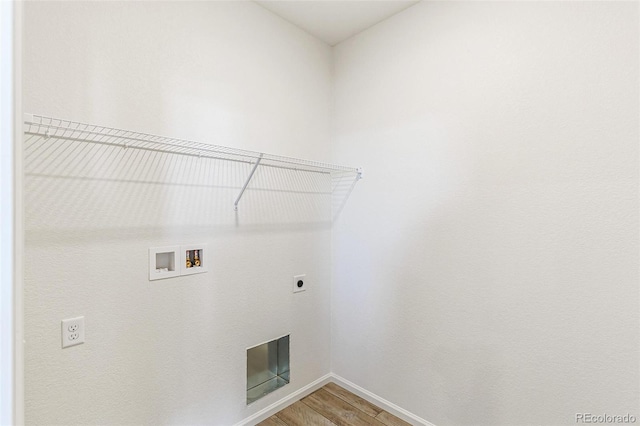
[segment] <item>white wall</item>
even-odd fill
[[[66,147],[26,140],[26,423],[31,424],[232,424],[330,372],[330,235],[326,197],[248,190],[236,219],[231,206],[249,169],[193,159],[167,159],[160,155],[137,157],[135,152],[103,151],[80,144]],[[25,5],[24,76],[24,109],[28,112],[322,161],[330,160],[331,48],[251,2],[180,2],[30,2]],[[247,408],[245,404],[245,348],[291,332],[292,383]],[[209,274],[151,282],[147,278],[147,248],[189,242],[208,242],[211,265]],[[85,315],[86,344],[62,350],[60,346],[60,319]],[[289,175],[287,189],[321,188],[327,183]],[[283,174],[259,170],[255,186],[272,189]],[[310,289],[294,296],[291,291],[292,275],[307,272]]]
[[[639,123],[638,2],[423,2],[335,47],[335,161],[363,165],[366,173],[334,229],[334,267],[332,371],[438,425],[576,425],[575,413],[639,414],[638,333],[638,153]]]
[[[26,421],[30,423],[183,423],[232,424],[330,371],[334,372],[436,424],[575,424],[575,412],[639,413],[638,408],[638,7],[637,3],[449,2],[419,4],[334,48],[333,80],[330,48],[250,2],[173,3],[31,2],[25,5],[24,93],[25,111],[251,149],[365,166],[366,178],[358,184],[333,231],[334,295],[330,297],[330,233],[325,199],[299,194],[252,191],[242,200],[237,221],[230,206],[248,170],[184,160],[166,163],[161,156],[144,157],[144,170],[135,154],[58,149],[27,142],[26,175]],[[245,347],[291,332],[293,383],[247,409],[244,404]],[[147,278],[147,247],[192,241],[209,243],[213,265],[210,274],[150,283]],[[88,342],[75,348],[60,350],[60,319],[85,315]],[[303,271],[313,278],[311,290],[293,297],[289,277]],[[289,176],[291,189],[303,191],[327,184]],[[268,187],[281,175],[261,172],[256,186]],[[331,108],[336,136],[331,153]]]

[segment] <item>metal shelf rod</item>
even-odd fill
[[[257,160],[250,173],[239,194],[237,198],[234,203],[234,210],[237,211],[238,209],[238,204],[242,196],[253,176],[262,159],[262,154]]]

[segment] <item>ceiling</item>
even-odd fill
[[[271,0],[255,0],[255,2],[316,37],[333,46],[393,15],[419,2],[417,1],[395,0],[359,0],[355,1],[333,0],[298,1],[292,0],[275,1]]]

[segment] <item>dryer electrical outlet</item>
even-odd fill
[[[293,277],[293,291],[294,293],[306,291],[308,284],[306,280],[306,274],[301,274],[303,275],[297,275]]]

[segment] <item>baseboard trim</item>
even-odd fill
[[[290,405],[296,402],[320,388],[326,384],[332,381],[332,374],[328,374],[318,379],[270,405],[250,416],[238,422],[235,426],[248,426],[257,424]]]
[[[402,408],[355,384],[335,374],[331,373],[331,380],[344,388],[390,413],[414,425],[421,426],[435,426],[435,425]]]
[[[233,426],[252,426],[264,420],[290,405],[298,401],[330,382],[333,382],[390,413],[416,426],[435,426],[435,425],[404,409],[353,383],[334,373],[329,373],[276,402],[237,423]]]

